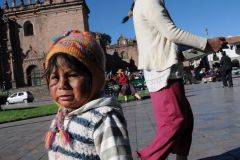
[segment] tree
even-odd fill
[[[109,34],[104,33],[94,32],[96,38],[97,37],[98,37],[100,41],[100,45],[101,44],[104,49],[106,46],[111,44],[111,38],[112,40],[111,36],[107,35]]]

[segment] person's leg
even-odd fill
[[[192,109],[191,111],[191,107],[185,95],[185,90],[183,85],[180,87],[183,92],[180,96],[180,100],[181,98],[182,100],[180,103],[182,113],[184,117],[184,120],[183,125],[181,129],[183,131],[179,131],[178,134],[176,142],[173,148],[172,153],[178,154],[177,155],[177,160],[186,160],[189,153],[192,141],[193,123],[194,123]]]
[[[141,100],[141,97],[140,96],[137,92],[133,95],[139,100]]]
[[[232,87],[233,85],[232,76],[232,72],[231,74],[232,70],[228,70],[227,72],[228,80],[229,87]]]
[[[133,85],[131,84],[129,84],[129,86],[131,94],[132,95],[138,99],[139,101],[141,99],[140,95],[137,93]]]
[[[129,101],[128,100],[128,98],[126,94],[124,97],[125,102]]]
[[[120,90],[121,94],[124,96],[124,101],[127,102],[128,101],[127,92],[127,85],[122,85]]]
[[[223,86],[228,86],[227,83],[226,75],[227,77],[226,71],[222,71],[222,78]]]
[[[182,81],[178,80],[172,80],[169,85],[169,86],[165,88],[160,91],[150,93],[151,97],[152,105],[157,127],[157,132],[153,141],[150,145],[143,149],[138,152],[139,157],[143,160],[165,160],[173,148],[179,135],[183,135],[182,130],[183,132],[182,126],[184,123],[184,118],[181,110],[184,110],[184,106],[181,106],[182,102],[181,95],[185,93],[181,89]]]
[[[122,85],[121,88],[120,93],[121,91],[121,94],[125,97],[127,94],[127,85]]]

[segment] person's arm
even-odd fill
[[[129,140],[127,130],[125,119],[121,116],[113,113],[109,113],[102,122],[96,129],[94,133],[94,141],[98,155],[99,155],[101,160],[117,159],[126,160],[132,160],[132,156],[131,149],[129,142]]]
[[[168,12],[163,4],[160,0],[147,0],[149,1],[145,1],[146,5],[146,9],[144,11],[145,19],[149,21],[149,25],[153,25],[152,27],[156,29],[156,30],[170,41],[174,42],[174,43],[186,45],[195,48],[199,49],[203,51],[212,51],[217,52],[222,48],[223,44],[222,39],[220,38],[209,39],[198,36],[195,35],[188,32],[183,31],[183,30],[178,28],[173,22],[168,13]],[[225,44],[227,43],[225,40]]]
[[[142,7],[146,7],[143,12],[143,16],[144,14],[146,20],[150,22],[147,23],[152,26],[154,28],[161,34],[169,40],[175,43],[187,45],[196,48],[203,50],[205,49],[207,42],[207,38],[200,37],[184,31],[176,27],[169,15],[168,12],[165,7],[160,0],[147,0],[149,1],[145,1],[145,6]]]

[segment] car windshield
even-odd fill
[[[17,94],[18,93],[14,93],[14,94],[9,97],[15,97]]]

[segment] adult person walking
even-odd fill
[[[138,69],[143,69],[146,83],[150,93],[152,105],[157,127],[157,133],[151,144],[145,148],[137,152],[140,159],[145,160],[165,160],[170,153],[177,154],[176,159],[179,160],[187,160],[191,144],[193,125],[193,114],[189,103],[186,98],[182,78],[183,69],[179,57],[177,44],[187,45],[205,52],[218,52],[227,43],[224,38],[219,38],[209,39],[197,36],[177,28],[173,22],[166,8],[163,0],[136,0],[133,9],[133,17],[139,53]],[[131,12],[124,18],[123,22],[125,22],[131,14]]]
[[[232,76],[232,64],[231,60],[229,56],[227,56],[225,51],[222,51],[222,56],[220,61],[221,73],[222,77],[223,87],[233,87]]]

